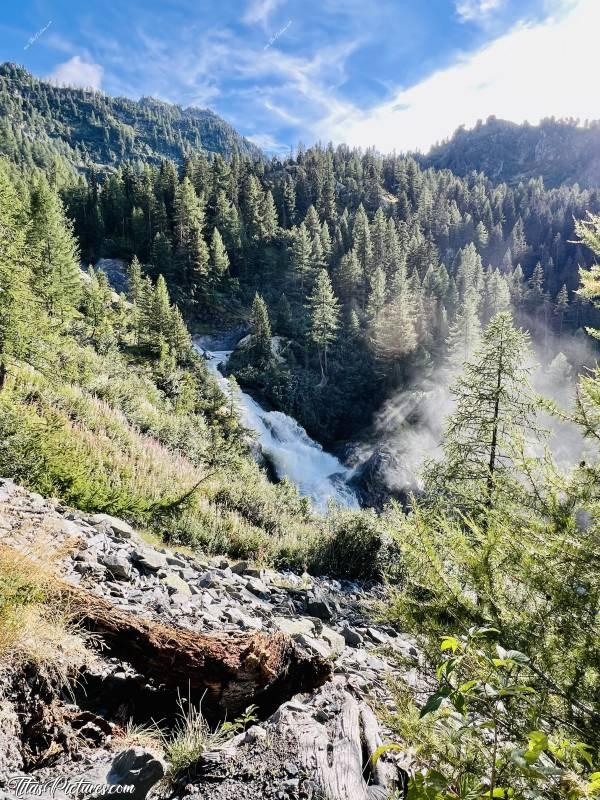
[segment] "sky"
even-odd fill
[[[185,106],[209,107],[270,154],[285,154],[300,143],[333,142],[366,148],[372,146],[383,152],[415,150],[427,151],[433,144],[449,137],[461,124],[470,127],[491,115],[517,122],[537,122],[546,116],[600,119],[600,102],[596,86],[600,0],[218,0],[121,0],[115,3],[97,0],[2,0],[0,7],[0,60],[20,63],[36,75],[64,84],[85,86],[136,99],[147,95]]]

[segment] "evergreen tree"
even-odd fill
[[[175,228],[176,255],[183,285],[195,296],[198,292],[208,271],[209,259],[209,251],[203,236],[203,232],[205,217],[203,201],[197,196],[190,179],[186,176],[176,189],[174,218]]]
[[[492,320],[484,333],[481,346],[465,365],[463,374],[452,389],[457,407],[448,420],[443,441],[444,460],[429,466],[427,481],[430,494],[438,501],[450,500],[455,508],[467,514],[488,514],[507,493],[516,491],[516,475],[526,437],[534,431],[536,407],[529,388],[530,360],[528,335],[514,328],[510,313],[501,313]]]
[[[218,229],[214,227],[210,247],[210,263],[211,275],[217,280],[223,279],[229,268],[229,258]]]
[[[291,256],[293,271],[300,284],[300,290],[303,294],[305,281],[311,277],[313,268],[312,245],[306,225],[303,223],[293,231],[293,235],[291,249]]]
[[[454,322],[450,327],[447,343],[447,359],[450,366],[454,368],[461,369],[481,343],[481,325],[477,309],[478,303],[478,297],[475,289],[469,289]]]
[[[81,277],[79,265],[79,254],[71,223],[67,220],[60,200],[44,178],[39,178],[32,188],[30,204],[31,224],[28,229],[28,246],[31,253],[36,296],[40,298],[47,313],[63,322],[74,316],[81,296]]]
[[[250,347],[251,360],[254,365],[264,367],[271,359],[272,354],[271,347],[271,329],[267,307],[262,297],[256,292],[251,310],[250,325],[251,344]]]
[[[385,273],[382,267],[377,267],[371,276],[369,297],[367,305],[367,315],[372,319],[376,319],[384,307],[386,299],[386,278]]]
[[[26,243],[27,224],[23,205],[13,185],[4,162],[0,161],[0,392],[4,387],[10,360],[27,352],[32,312],[32,299],[29,292],[31,275]]]
[[[308,300],[310,315],[309,339],[316,345],[318,353],[322,379],[324,382],[328,374],[328,366],[327,359],[328,349],[335,340],[339,324],[339,305],[326,270],[322,269],[318,274],[313,291]]]
[[[275,326],[277,333],[283,336],[289,337],[293,335],[293,316],[291,306],[284,292],[282,293],[278,302],[276,311],[277,313]]]

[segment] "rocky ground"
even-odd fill
[[[306,649],[332,661],[333,679],[310,695],[297,695],[275,711],[258,708],[256,723],[219,750],[206,753],[194,773],[169,792],[188,797],[216,798],[389,797],[385,784],[402,774],[390,761],[373,770],[364,770],[366,757],[388,734],[376,721],[370,708],[394,705],[387,683],[402,665],[403,678],[416,685],[418,654],[414,643],[376,620],[375,607],[382,594],[382,586],[270,570],[251,563],[153,547],[124,522],[102,514],[86,515],[24,490],[4,480],[0,486],[0,542],[27,548],[48,541],[48,547],[65,546],[60,568],[67,580],[107,599],[116,607],[150,619],[200,632],[284,631]],[[96,776],[97,782],[124,780],[134,774],[141,798],[162,773],[161,754],[139,747],[133,749],[123,734],[129,717],[142,723],[164,719],[169,712],[159,688],[128,664],[100,651],[82,675],[83,690],[61,698],[77,742],[54,757],[40,759],[40,768],[30,773],[39,781],[68,776]],[[8,779],[24,771],[19,744],[19,724],[6,725],[0,737],[0,784],[11,798]],[[3,720],[11,720],[24,692],[4,677]],[[115,766],[115,753],[121,750],[121,763]],[[35,701],[35,686],[27,688]],[[151,792],[167,792],[158,785]]]

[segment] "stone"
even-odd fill
[[[361,645],[364,640],[362,635],[357,631],[353,628],[346,624],[342,629],[341,634],[343,637],[346,644],[351,647],[357,647]]]
[[[235,562],[230,566],[231,570],[233,574],[241,575],[245,573],[249,566],[249,562],[244,560],[240,560],[242,561]]]
[[[154,572],[158,571],[160,569],[164,569],[167,563],[167,558],[162,554],[150,548],[135,549],[132,554],[132,559],[138,563],[142,567],[149,571]]]
[[[372,627],[367,629],[367,632],[369,636],[375,643],[380,644],[387,644],[389,641],[389,637],[384,633]]]
[[[116,517],[106,514],[94,514],[90,519],[91,524],[95,526],[109,526],[115,534],[123,538],[128,539],[132,538],[135,534],[134,529],[126,522]]]
[[[109,551],[109,552],[101,556],[100,561],[103,564],[113,577],[119,580],[128,580],[131,574],[131,565],[128,559],[123,555],[114,551]]]
[[[191,596],[191,590],[187,583],[177,575],[173,573],[168,573],[166,577],[161,582],[168,587],[169,594],[174,595],[178,593]]]
[[[295,637],[306,635],[310,636],[315,633],[315,628],[314,624],[311,620],[304,618],[297,618],[279,617],[273,617],[273,621],[277,628],[290,636]]]
[[[115,797],[114,786],[134,786],[133,792],[124,795],[135,800],[145,800],[150,789],[165,776],[165,764],[163,760],[147,749],[140,747],[133,747],[118,754],[114,759],[106,776],[107,791],[98,797]]]
[[[247,567],[244,573],[248,578],[254,578],[260,580],[262,579],[264,574],[264,570],[259,568],[253,567]]]
[[[307,594],[306,607],[307,613],[320,619],[325,620],[331,619],[333,615],[332,610],[330,605],[320,591],[315,591]]]
[[[323,626],[321,634],[321,638],[325,640],[330,647],[333,653],[337,655],[343,652],[345,648],[345,640],[343,636],[327,626]]]
[[[200,577],[199,582],[199,586],[203,588],[216,588],[220,586],[222,581],[222,574],[214,570],[210,570]]]
[[[253,742],[266,739],[267,735],[267,731],[261,726],[257,725],[252,725],[245,733],[244,741]]]
[[[332,657],[332,650],[323,640],[314,638],[307,635],[303,634],[297,637],[297,641],[312,652],[326,659]]]
[[[167,554],[165,558],[167,563],[171,566],[184,568],[187,566],[187,562],[177,555]]]
[[[266,598],[270,596],[270,591],[266,585],[259,579],[255,578],[252,578],[247,581],[246,585],[246,589],[262,598]]]

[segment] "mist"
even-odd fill
[[[454,411],[455,402],[450,388],[461,373],[444,365],[436,368],[387,400],[376,415],[368,436],[353,449],[352,465],[357,473],[382,481],[391,494],[404,497],[423,488],[422,474],[424,466],[428,461],[440,458],[442,454],[441,442],[447,417]],[[577,384],[579,375],[597,364],[597,355],[589,338],[584,333],[560,336],[549,332],[542,339],[543,347],[532,343],[531,382],[534,393],[554,402],[560,410],[568,414],[573,411]],[[558,468],[566,472],[582,461],[596,460],[598,453],[593,443],[585,439],[576,425],[540,410],[537,422],[543,433],[532,445],[532,453],[542,456],[546,447]]]

